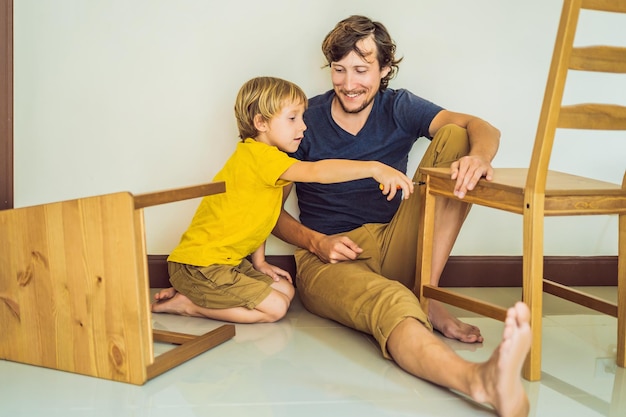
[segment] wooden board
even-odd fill
[[[146,381],[146,368],[152,361],[152,339],[148,300],[148,281],[145,264],[145,244],[137,241],[143,234],[141,218],[136,217],[132,194],[122,192],[114,194],[11,210],[0,211],[0,358],[87,375],[140,384]]]

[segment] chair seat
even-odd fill
[[[0,359],[22,363],[139,385],[208,350],[234,337],[236,328],[231,324],[223,324],[202,336],[152,329],[144,219],[143,208],[225,192],[225,182],[215,182],[202,185],[134,196],[129,191],[0,211]],[[178,345],[155,357],[153,345],[155,341]]]
[[[545,193],[545,216],[556,216],[590,214],[626,214],[626,190],[618,184],[555,171],[548,171]],[[464,199],[469,203],[474,203],[515,213],[522,214],[524,206],[524,196],[528,173],[528,168],[495,168],[492,181],[481,180],[475,189],[481,192],[468,193]],[[450,168],[420,168],[420,172],[431,177],[430,182],[435,194],[454,198],[453,194],[455,181],[450,180]]]

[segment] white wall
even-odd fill
[[[352,14],[364,14],[385,23],[397,43],[399,56],[404,56],[399,75],[390,86],[406,88],[451,110],[477,114],[502,130],[502,144],[494,166],[528,166],[562,1],[558,0],[531,0],[523,1],[481,0],[464,1],[444,0],[300,0],[230,1],[186,0],[20,0],[15,2],[15,203],[17,207],[126,190],[136,194],[209,181],[236,146],[237,134],[232,109],[236,92],[243,82],[256,75],[275,75],[299,83],[310,96],[329,89],[330,82],[320,50],[321,40],[337,21]],[[582,255],[617,254],[617,217],[547,219],[547,253],[553,255]],[[452,254],[459,255],[515,255],[521,252],[521,218],[476,207],[472,212]],[[584,133],[571,142],[559,144],[551,166],[620,183],[626,166],[626,144],[607,154],[600,141],[590,141]],[[153,254],[167,254],[176,244],[198,204],[196,200],[147,209],[148,251]],[[626,45],[624,21],[602,21],[602,12],[583,16],[582,23],[590,23],[592,28],[584,33],[584,41],[596,42],[621,36],[620,43]],[[625,83],[612,80],[595,90],[624,104]],[[272,237],[267,251],[271,254],[291,253],[292,248]],[[412,154],[411,167],[415,167],[426,142],[422,139]],[[572,233],[574,223],[586,226],[582,233]],[[578,91],[567,91],[567,97],[577,96]],[[615,143],[615,136],[604,139]]]

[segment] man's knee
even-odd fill
[[[437,155],[434,162],[434,166],[439,167],[445,167],[450,165],[451,163],[468,154],[470,150],[470,146],[469,137],[466,129],[462,127],[452,124],[441,127],[433,139],[433,145],[435,145]]]
[[[463,139],[463,138],[467,139],[468,137],[467,130],[464,128],[455,124],[447,124],[440,128],[435,137],[442,135],[446,137],[446,139],[449,137]]]
[[[454,124],[448,124],[439,129],[438,135],[441,133],[443,144],[452,151],[456,151],[461,156],[463,156],[470,152],[469,136],[466,129]]]

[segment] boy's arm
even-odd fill
[[[277,282],[282,278],[286,279],[288,281],[293,284],[292,278],[290,274],[286,271],[276,266],[267,263],[265,256],[265,250],[266,242],[264,241],[259,248],[258,248],[250,255],[253,266],[257,271],[261,272],[270,277]]]
[[[264,241],[250,256],[253,265],[258,271],[257,265],[260,265],[266,262],[265,255],[265,250],[266,242]]]
[[[405,174],[385,164],[375,161],[358,161],[338,159],[328,159],[314,162],[302,161],[294,162],[279,178],[293,182],[300,182],[335,183],[367,178],[373,178],[380,183],[383,194],[387,195],[387,200],[392,200],[398,191],[402,190],[406,199],[414,190],[413,183]]]

